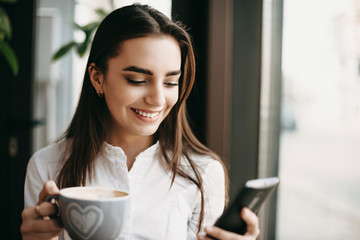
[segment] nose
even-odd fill
[[[146,97],[145,98],[145,102],[153,106],[160,107],[164,106],[165,104],[165,94],[164,87],[161,85],[163,84],[153,84],[149,86],[149,89]]]

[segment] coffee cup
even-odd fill
[[[124,191],[110,188],[94,187],[72,187],[68,188],[60,189],[60,194],[55,196],[49,196],[47,199],[48,203],[54,200],[58,203],[59,214],[65,229],[73,240],[84,240],[101,239],[105,240],[115,239],[124,228],[130,205],[130,197],[128,193]]]

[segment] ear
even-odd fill
[[[103,90],[102,87],[104,80],[104,76],[101,70],[97,67],[96,67],[95,63],[91,63],[88,68],[88,71],[90,79],[92,84],[95,89],[95,90],[98,94],[103,94]]]

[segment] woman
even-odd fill
[[[180,23],[175,23],[159,12],[145,5],[136,4],[118,9],[105,18],[96,32],[90,53],[78,106],[65,136],[62,140],[35,153],[28,165],[25,186],[25,208],[22,215],[23,221],[21,228],[23,239],[52,239],[60,235],[60,239],[68,239],[67,233],[62,230],[58,221],[47,217],[56,213],[55,206],[44,201],[48,195],[59,194],[59,188],[74,186],[106,186],[130,191],[133,198],[129,224],[117,239],[208,239],[205,234],[221,239],[255,239],[259,234],[257,216],[246,208],[241,213],[248,225],[248,232],[243,237],[211,226],[222,213],[227,196],[227,176],[224,166],[217,156],[198,141],[191,131],[187,121],[185,102],[192,88],[195,77],[195,60],[190,38]]]

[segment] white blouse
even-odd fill
[[[171,173],[167,171],[160,165],[159,157],[159,143],[155,144],[137,156],[132,168],[128,171],[126,160],[126,156],[121,148],[104,143],[104,152],[98,155],[95,162],[95,177],[91,183],[87,182],[86,186],[100,186],[116,188],[130,192],[131,198],[131,209],[125,229],[116,239],[152,239],[156,240],[167,239],[175,240],[196,239],[197,230],[201,207],[201,201],[200,192],[194,184],[180,176],[176,176],[174,183],[171,187]],[[62,141],[37,151],[31,158],[28,164],[25,183],[25,207],[35,205],[38,201],[39,194],[45,182],[49,180],[55,180],[60,169],[65,152],[67,141]],[[212,225],[223,211],[225,200],[225,190],[224,171],[221,163],[208,156],[191,154],[191,159],[199,166],[204,185],[205,207],[203,226]],[[188,163],[182,158],[181,167],[189,173],[193,172]],[[70,239],[65,231],[60,235],[60,239]]]

